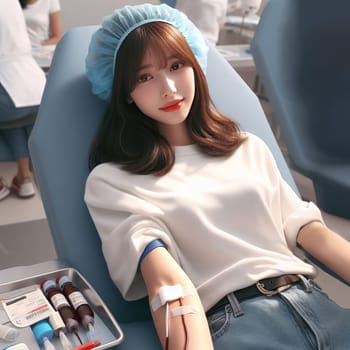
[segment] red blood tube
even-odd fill
[[[91,332],[93,332],[94,319],[94,315],[93,311],[89,305],[85,298],[79,289],[72,283],[71,279],[67,276],[59,276],[56,281],[64,295],[68,299],[78,315],[80,320],[83,327]]]
[[[65,325],[68,331],[76,333],[78,330],[79,324],[77,316],[74,310],[63,293],[61,291],[57,285],[54,280],[44,280],[40,286],[46,296],[50,301],[53,306],[59,313],[64,322]]]

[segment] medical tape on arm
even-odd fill
[[[154,312],[160,308],[162,306],[172,301],[177,300],[186,296],[193,295],[192,290],[190,286],[183,286],[179,284],[178,285],[168,286],[167,285],[159,287],[158,293],[151,301],[151,307],[153,311]]]
[[[197,314],[199,313],[199,309],[197,307],[189,305],[186,305],[182,306],[171,309],[170,313],[172,317],[175,317],[188,314]]]
[[[170,286],[166,285],[159,288],[158,293],[151,301],[150,304],[153,311],[154,312],[160,308],[161,306],[165,305],[166,308],[165,313],[165,336],[168,341],[169,335],[169,326],[170,328],[169,321],[170,321],[169,314],[169,302],[173,301],[178,300],[186,296],[193,295],[191,286],[183,286],[179,284]],[[183,306],[178,307],[180,308],[175,308],[181,310]]]

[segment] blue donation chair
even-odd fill
[[[85,67],[84,62],[91,34],[97,29],[94,25],[75,29],[65,34],[56,49],[36,123],[30,137],[29,144],[32,161],[58,258],[79,271],[85,276],[102,298],[124,332],[125,340],[117,349],[131,349],[155,350],[161,348],[153,326],[146,299],[136,302],[125,302],[111,280],[102,254],[100,241],[83,199],[85,182],[88,175],[88,154],[91,143],[102,117],[106,104],[92,94],[90,85],[85,76]],[[257,97],[214,47],[209,53],[208,71],[207,75],[212,96],[218,107],[225,113],[239,122],[242,128],[258,135],[266,141],[274,154],[283,175],[295,190],[296,188],[288,168],[263,112]]]
[[[252,52],[258,73],[263,84],[265,93],[269,100],[275,118],[287,147],[292,168],[311,179],[314,185],[318,205],[325,211],[335,215],[350,218],[350,145],[349,139],[350,119],[350,25],[350,1],[340,0],[335,3],[325,0],[270,0],[263,12],[252,45]]]

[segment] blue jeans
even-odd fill
[[[27,126],[9,129],[0,129],[0,137],[2,137],[7,145],[11,151],[14,159],[29,157],[28,144],[28,138],[32,128],[32,125]],[[32,106],[26,107],[16,108],[12,100],[2,85],[0,83],[0,122],[13,121],[24,117],[28,115],[33,113],[37,113],[39,106]]]
[[[30,133],[32,129],[32,125],[18,128],[6,129],[0,130],[0,137],[4,137],[3,138],[6,144],[9,148],[11,152],[14,159],[16,160],[20,158],[25,158],[29,157],[28,141]]]
[[[233,293],[228,295],[229,303],[208,318],[209,325],[214,343],[215,350],[306,350],[350,350],[350,309],[344,309],[331,300],[314,282],[304,278],[302,283],[295,285],[286,291],[271,297],[259,296],[238,302]]]

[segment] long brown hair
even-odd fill
[[[121,46],[117,55],[115,65],[115,73],[112,92],[112,98],[91,149],[89,161],[90,168],[105,162],[114,162],[123,165],[124,169],[137,174],[148,174],[163,175],[171,169],[175,160],[174,150],[164,137],[159,132],[157,122],[142,113],[134,103],[127,103],[130,92],[134,89],[136,82],[136,73],[146,52],[150,50],[158,56],[159,64],[161,66],[166,64],[167,53],[173,53],[186,64],[193,68],[195,80],[195,94],[192,106],[186,121],[191,137],[204,153],[213,156],[226,156],[232,154],[245,139],[240,133],[239,127],[235,122],[218,111],[215,107],[209,95],[209,90],[205,76],[193,53],[182,34],[172,25],[161,22],[152,22],[140,26],[130,33]]]

